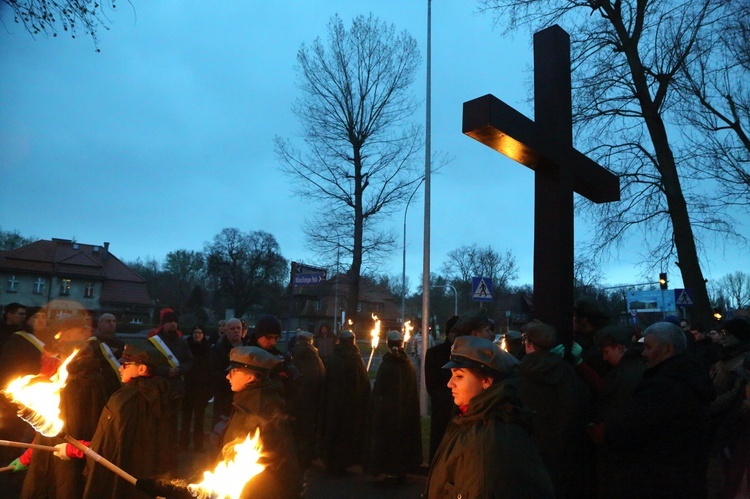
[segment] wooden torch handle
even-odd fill
[[[133,485],[135,485],[137,480],[136,478],[117,466],[88,447],[82,444],[78,440],[66,434],[63,438],[66,442],[72,445],[84,453],[84,454],[105,467]]]

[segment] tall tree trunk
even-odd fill
[[[354,145],[354,170],[355,174],[354,189],[354,223],[353,240],[352,263],[349,270],[349,288],[347,308],[347,318],[355,322],[355,327],[362,331],[357,311],[359,300],[360,277],[361,273],[363,245],[363,229],[364,225],[363,212],[363,187],[362,168],[360,152],[360,148]]]
[[[625,47],[637,95],[643,115],[655,152],[662,187],[666,199],[673,230],[673,240],[679,260],[679,266],[685,287],[692,290],[694,304],[692,318],[708,324],[711,317],[711,307],[705,282],[701,268],[686,202],[682,190],[675,160],[669,144],[668,135],[658,105],[651,96],[645,75],[645,70],[641,63],[637,50],[637,44]]]

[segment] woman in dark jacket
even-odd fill
[[[452,376],[449,385],[460,413],[450,424],[432,462],[424,496],[430,499],[451,497],[482,498],[504,497],[549,498],[554,496],[550,478],[542,463],[530,434],[530,412],[524,408],[519,395],[517,382],[509,377],[518,361],[488,340],[470,335],[456,338],[449,363],[443,367],[452,369]]]
[[[185,396],[182,406],[180,445],[181,450],[188,450],[190,439],[191,422],[193,429],[193,443],[196,451],[204,451],[204,416],[211,394],[209,359],[211,346],[201,326],[194,326],[191,336],[186,340],[193,358],[193,365],[191,370],[185,374]]]

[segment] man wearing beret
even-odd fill
[[[274,499],[299,498],[302,492],[302,480],[292,435],[285,411],[285,402],[280,393],[281,385],[278,379],[271,378],[272,373],[281,361],[277,357],[258,347],[242,346],[234,348],[230,351],[230,364],[227,370],[227,376],[234,394],[233,409],[222,440],[225,452],[229,450],[229,445],[245,439],[248,435],[253,436],[256,430],[260,431],[265,470],[251,479],[244,488],[241,497]]]
[[[167,466],[175,450],[168,439],[171,409],[168,398],[169,385],[166,380],[153,374],[156,369],[163,361],[163,357],[152,347],[126,344],[121,362],[120,373],[123,386],[111,396],[101,413],[97,427],[90,445],[91,449],[135,476],[149,476],[165,474],[171,469]],[[149,497],[108,469],[92,460],[87,460],[85,471],[86,483],[83,497],[92,499],[115,498],[119,499]],[[66,457],[84,458],[83,454],[67,443],[63,453],[55,453],[62,458]]]

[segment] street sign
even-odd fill
[[[472,301],[488,302],[492,302],[493,283],[491,278],[483,277],[472,277]]]
[[[692,306],[694,305],[691,289],[674,289],[675,301],[675,305],[683,307]]]
[[[291,262],[292,286],[314,285],[319,284],[326,280],[326,276],[327,272],[326,269],[309,266],[295,262]]]

